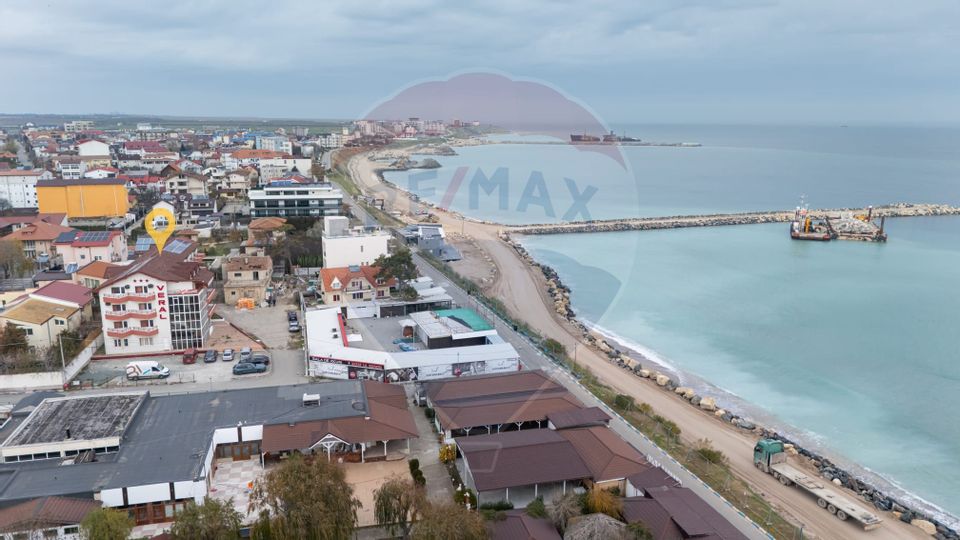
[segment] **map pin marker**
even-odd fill
[[[146,216],[145,223],[145,228],[157,247],[158,253],[162,253],[164,245],[173,232],[175,224],[175,218],[172,212],[164,208],[155,208]]]

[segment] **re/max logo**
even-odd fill
[[[156,288],[157,288],[157,306],[158,318],[165,320],[168,318],[168,308],[167,301],[166,286],[158,284]]]
[[[468,208],[472,210],[479,209],[481,196],[485,196],[495,201],[499,210],[508,210],[510,206],[510,172],[506,167],[499,167],[488,177],[482,169],[477,169],[468,184],[469,194]],[[527,212],[533,206],[540,207],[545,216],[552,218],[556,216],[553,200],[542,172],[533,170],[527,178],[522,192],[515,208],[516,212]],[[563,181],[570,198],[570,205],[560,218],[565,221],[572,221],[578,218],[588,222],[591,218],[587,205],[598,189],[590,184],[582,188],[572,179],[564,177]],[[422,197],[432,197],[437,191],[433,188],[420,185],[421,183],[438,178],[437,172],[432,170],[408,175],[408,191]],[[448,209],[464,183],[469,167],[457,167],[440,203],[440,207]]]

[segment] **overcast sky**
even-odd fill
[[[662,0],[637,0],[620,2],[495,0],[474,4],[425,0],[368,0],[337,3],[275,0],[186,2],[0,0],[0,112],[93,113],[117,112],[173,115],[356,118],[406,86],[466,71],[487,70],[547,83],[587,106],[609,122],[844,123],[960,122],[960,3],[955,0]]]

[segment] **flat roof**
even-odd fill
[[[97,455],[97,462],[64,466],[56,459],[0,464],[0,503],[50,495],[90,494],[104,489],[183,481],[198,481],[202,476],[204,460],[216,429],[248,425],[286,424],[367,415],[369,406],[364,385],[359,381],[328,381],[328,382],[160,396],[147,396],[123,436],[123,441],[117,453]],[[319,406],[303,406],[303,394],[321,394]]]
[[[61,442],[67,440],[91,440],[122,436],[145,398],[146,393],[127,393],[81,397],[70,397],[48,398],[41,402],[21,424],[18,429],[1,446],[5,448],[18,446]],[[70,437],[66,437],[69,429]]]
[[[439,310],[434,312],[440,317],[453,319],[462,324],[475,331],[493,330],[493,326],[472,309],[466,308],[457,308],[453,309]]]

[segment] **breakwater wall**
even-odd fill
[[[506,231],[515,234],[549,234],[609,232],[636,230],[649,230],[775,223],[787,223],[795,218],[795,210],[770,211],[723,214],[689,215],[658,217],[583,221],[553,224],[538,224],[507,227]],[[942,204],[920,204],[898,203],[873,208],[873,218],[915,217],[960,215],[960,207]],[[864,208],[812,209],[808,214],[813,218],[838,217],[842,214],[853,213],[866,213]]]

